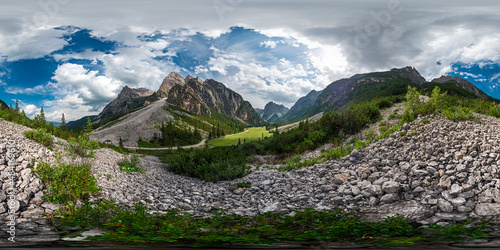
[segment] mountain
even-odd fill
[[[86,116],[74,121],[71,121],[66,124],[67,129],[69,130],[81,128],[85,126],[87,122],[87,119],[90,118],[91,122],[95,120],[98,117],[95,115],[91,115],[93,116]]]
[[[0,108],[3,109],[9,109],[9,107],[6,103],[1,100],[0,101]]]
[[[260,117],[262,117],[262,115],[264,111],[264,109],[256,108],[255,109],[255,110]]]
[[[234,118],[239,119],[249,124],[255,125],[263,123],[257,113],[253,108],[250,103],[246,101],[237,93],[228,88],[223,84],[212,79],[203,81],[199,78],[194,78],[189,76],[184,79],[184,83],[180,83],[181,77],[177,73],[171,74],[163,81],[159,91],[159,96],[166,96],[169,103],[173,105],[199,115],[211,115],[212,112],[218,112]],[[163,91],[168,89],[168,93]]]
[[[153,102],[159,99],[155,92],[151,90],[145,88],[141,88],[135,89],[125,86],[119,94],[118,97],[108,104],[98,116],[96,117],[95,122],[101,122],[112,117],[126,113],[132,110],[145,105],[149,103]]]
[[[166,76],[157,91],[145,89],[133,89],[125,87],[114,101],[108,104],[94,121],[98,123],[98,127],[93,133],[92,137],[98,141],[112,143],[117,145],[121,138],[125,146],[136,146],[139,139],[148,140],[160,135],[160,127],[168,121],[175,121],[177,127],[189,130],[197,128],[205,136],[212,132],[214,128],[229,132],[241,131],[242,127],[246,125],[258,125],[264,123],[260,117],[249,102],[244,100],[239,94],[228,88],[223,84],[212,79],[204,80],[187,75],[184,79],[179,73],[173,72]]]
[[[282,118],[281,121],[294,121],[304,117],[307,113],[314,105],[318,96],[323,92],[321,91],[317,91],[313,90],[310,92],[305,96],[299,99]]]
[[[434,79],[428,85],[433,88],[433,86],[440,86],[442,90],[446,90],[450,94],[454,95],[458,95],[466,97],[475,97],[480,98],[486,100],[490,100],[494,99],[475,86],[470,82],[457,76],[452,77],[450,76],[442,76]],[[438,85],[434,83],[440,83]]]
[[[282,105],[277,104],[273,102],[268,102],[270,103],[267,103],[264,109],[261,114],[259,114],[262,119],[268,122],[272,122],[285,115],[289,110],[290,109]]]
[[[341,79],[330,84],[316,96],[315,92],[310,93],[303,99],[299,99],[302,103],[296,103],[282,120],[284,122],[288,122],[312,116],[320,112],[333,110],[341,108],[351,103],[362,102],[377,97],[406,94],[408,85],[422,87],[426,81],[414,67],[406,67],[399,69],[394,69],[384,72],[377,72],[355,75],[349,78]],[[298,113],[295,109],[301,110]]]

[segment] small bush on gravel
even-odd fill
[[[88,164],[80,165],[63,163],[59,165],[55,165],[44,162],[39,162],[37,167],[34,171],[34,174],[43,181],[50,191],[49,195],[43,197],[48,201],[59,203],[63,203],[80,199],[84,199],[101,190],[96,185],[96,180],[92,173]]]
[[[53,138],[51,134],[47,133],[43,129],[39,128],[40,129],[32,130],[28,130],[24,132],[24,135],[28,138],[30,138],[41,143],[42,145],[47,146],[51,145],[53,141]]]
[[[140,161],[137,155],[133,155],[130,160],[126,158],[123,159],[118,162],[119,167],[120,165],[120,170],[128,173],[137,172],[144,173],[146,170],[138,165]]]
[[[86,134],[78,136],[77,141],[78,142],[68,142],[69,146],[69,151],[83,157],[94,157],[94,150],[100,148],[99,144],[97,141],[89,139],[87,135]]]

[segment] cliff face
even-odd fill
[[[270,122],[274,121],[281,117],[285,115],[289,110],[288,108],[282,105],[277,104],[273,102],[268,102],[270,103],[267,103],[264,109],[265,110],[262,110],[261,114],[259,114],[263,120]]]
[[[189,80],[190,76],[186,77],[186,79],[183,78],[179,73],[175,72],[171,72],[163,81],[157,92],[157,93],[160,98],[164,98],[167,97],[169,92],[173,87],[177,85],[184,86],[185,82]]]
[[[112,117],[118,115],[129,112],[135,108],[145,105],[157,99],[153,94],[156,93],[150,89],[142,88],[135,89],[125,86],[120,93],[116,99],[109,103],[97,117],[95,121],[98,122]],[[139,100],[136,98],[143,97],[147,97],[152,96],[152,98],[146,98],[143,100]],[[143,101],[143,103],[139,103],[139,101]]]
[[[167,97],[167,102],[196,114],[203,115],[207,115],[211,113],[210,109],[214,110],[232,117],[240,119],[250,124],[261,124],[262,122],[255,110],[252,108],[251,104],[247,102],[237,93],[228,88],[223,84],[212,79],[201,82],[201,78],[195,78],[187,76],[185,83],[172,86],[168,92]],[[173,79],[167,79],[163,82],[173,82]]]

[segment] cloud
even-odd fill
[[[37,94],[37,95],[46,93],[46,89],[45,86],[41,85],[39,85],[32,88],[27,88],[13,87],[9,87],[5,88],[5,92],[9,93],[10,94],[25,94],[32,95]]]
[[[121,84],[118,82],[105,76],[98,75],[99,72],[85,69],[82,65],[66,63],[59,66],[55,72],[55,75],[51,78],[55,81],[54,87],[60,92],[55,94],[59,97],[63,96],[63,104],[76,105],[76,104],[80,105],[84,104],[92,107],[92,111],[95,111],[101,108],[110,101],[115,98]]]
[[[25,59],[34,59],[46,56],[47,55],[62,48],[69,43],[60,38],[67,32],[65,31],[46,27],[38,28],[23,26],[18,30],[14,30],[8,33],[0,33],[0,54],[6,61],[15,61]]]
[[[263,47],[268,48],[272,49],[276,48],[277,42],[269,40],[270,41],[265,41],[260,43],[260,46],[265,46]]]
[[[240,93],[255,106],[262,106],[272,100],[290,105],[312,89],[322,89],[333,81],[356,74],[412,65],[428,80],[453,71],[457,63],[487,67],[500,62],[500,29],[498,12],[500,1],[482,0],[481,5],[467,0],[443,1],[422,0],[418,1],[400,0],[401,12],[390,12],[387,0],[333,1],[312,1],[290,0],[285,3],[260,0],[250,1],[222,1],[226,7],[222,13],[212,1],[140,1],[124,0],[118,5],[112,1],[74,1],[59,8],[43,26],[34,26],[28,22],[39,12],[45,13],[39,2],[34,0],[5,4],[0,22],[0,62],[34,58],[53,57],[60,65],[46,84],[25,88],[15,87],[1,75],[0,83],[9,95],[33,95],[47,93],[54,96],[48,103],[79,114],[96,112],[116,96],[123,86],[156,88],[170,71],[195,74],[221,81]],[[96,51],[91,48],[82,51],[56,52],[73,42],[62,38],[76,30],[55,28],[70,25],[90,30],[91,35],[104,41],[111,41],[117,45],[112,51]],[[236,33],[232,26],[251,28],[255,32]],[[494,82],[497,78],[485,74],[474,79],[489,79]],[[381,19],[384,13],[391,13],[386,23]],[[364,37],[366,42],[361,47],[359,41]],[[101,90],[98,85],[110,87]]]
[[[38,113],[40,109],[36,107],[37,106],[30,104],[28,104],[24,106],[20,106],[22,110],[24,110],[26,115],[29,117],[33,118]]]

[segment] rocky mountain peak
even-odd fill
[[[131,88],[125,85],[121,91],[116,99],[109,103],[97,117],[97,121],[101,121],[119,114],[125,113],[131,110],[127,104],[134,98],[149,96],[155,93],[154,91],[146,88]]]
[[[272,102],[267,103],[262,113],[260,114],[261,118],[267,121],[272,122],[271,120],[274,120],[283,116],[289,111],[289,108],[288,108],[283,105],[279,104],[277,104],[271,101]]]
[[[426,82],[426,81],[417,70],[417,69],[411,66],[406,66],[408,67],[400,68],[399,69],[397,68],[391,69],[391,72],[395,72],[399,73],[408,78],[413,82],[418,84],[421,85]]]
[[[190,75],[187,75],[185,79],[184,80],[184,81],[186,84],[192,79],[194,78]]]
[[[170,90],[171,89],[176,85],[179,85],[184,86],[186,83],[185,79],[189,79],[190,76],[183,78],[179,73],[175,72],[171,72],[163,81],[160,87],[157,92],[159,97],[161,98],[165,98]]]

